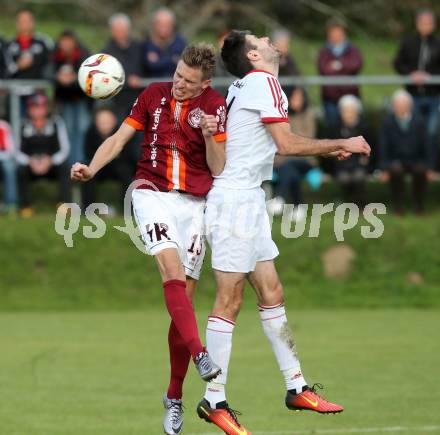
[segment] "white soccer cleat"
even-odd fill
[[[194,362],[199,374],[204,381],[208,382],[217,377],[221,372],[221,368],[216,364],[212,360],[207,352],[201,352],[194,358]]]
[[[177,435],[182,433],[183,423],[183,407],[182,400],[173,399],[169,399],[165,393],[163,400],[165,411],[165,416],[163,422],[164,433],[168,435]]]

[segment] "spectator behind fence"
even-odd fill
[[[221,50],[223,46],[225,38],[228,36],[231,30],[229,29],[225,29],[218,33],[217,38],[217,47],[218,49],[216,57],[216,65],[215,76],[218,77],[226,77],[231,78],[233,77],[227,70],[224,65],[224,63],[221,57]]]
[[[13,137],[10,125],[5,121],[0,119],[0,172],[2,173],[3,177],[4,203],[6,212],[12,212],[15,210],[17,203],[17,195],[16,172],[14,156],[14,148]]]
[[[346,160],[340,161],[335,160],[334,169],[336,180],[341,187],[344,202],[355,203],[362,209],[367,204],[366,197],[366,182],[368,163],[368,159],[364,156],[354,154]],[[338,101],[339,115],[339,119],[336,125],[329,129],[328,136],[331,138],[347,138],[359,136],[364,136],[369,143],[371,143],[371,134],[367,124],[362,115],[362,103],[356,96],[350,95],[345,95]]]
[[[293,77],[301,75],[295,61],[290,52],[291,37],[290,32],[284,29],[277,29],[273,34],[271,39],[273,44],[276,46],[280,53],[279,76],[282,77]],[[291,85],[284,85],[283,88],[287,96],[290,96],[295,87]]]
[[[7,42],[4,38],[0,36],[0,80],[7,79],[9,74],[8,67],[12,66],[10,61],[8,61]],[[0,89],[0,117],[4,117],[7,112],[7,89]]]
[[[113,56],[119,60],[123,67],[126,75],[126,81],[123,89],[113,99],[114,108],[118,117],[119,122],[122,122],[129,113],[134,102],[141,90],[141,77],[143,73],[142,58],[142,47],[140,42],[131,35],[131,20],[126,14],[118,13],[111,16],[109,20],[109,26],[111,35],[110,39],[105,46],[102,51]]]
[[[424,119],[413,109],[413,101],[411,96],[405,89],[394,92],[392,99],[392,113],[387,116],[382,123],[379,141],[382,174],[381,181],[390,183],[392,198],[395,211],[398,215],[403,214],[403,203],[405,188],[405,174],[411,174],[412,182],[415,210],[418,214],[424,211],[424,199],[427,181],[427,169],[430,165]]]
[[[324,48],[321,49],[318,59],[318,70],[321,75],[326,76],[357,75],[360,71],[363,65],[363,61],[361,53],[359,49],[347,40],[346,25],[344,21],[337,19],[331,19],[327,24],[327,42]],[[321,91],[326,121],[328,127],[336,125],[338,118],[338,108],[337,104],[340,98],[345,95],[351,94],[359,97],[360,93],[358,85],[345,85],[343,86],[323,86]]]
[[[51,69],[50,54],[53,48],[53,42],[49,37],[35,32],[35,21],[33,13],[26,9],[17,12],[16,17],[16,24],[17,34],[15,39],[10,42],[7,49],[7,53],[11,60],[9,70],[11,78],[20,79],[42,79],[50,77]]]
[[[404,75],[410,75],[415,84],[407,86],[407,89],[412,96],[415,110],[419,112],[423,117],[425,121],[428,134],[428,141],[431,164],[435,167],[437,152],[437,145],[439,122],[440,85],[425,85],[426,80],[431,75],[440,75],[440,38],[434,34],[436,27],[436,19],[432,10],[428,9],[420,9],[416,15],[416,20],[415,20],[417,33],[413,35],[405,37],[401,43],[396,57],[394,63],[395,68],[398,73]]]
[[[104,168],[97,173],[96,176],[87,183],[82,183],[82,197],[84,210],[90,204],[96,202],[97,198],[96,192],[97,184],[104,180],[112,180],[117,181],[120,187],[120,206],[123,208],[124,197],[127,189],[133,179],[135,168],[130,157],[126,154],[124,149],[119,156]],[[96,151],[103,141],[113,134],[117,130],[119,123],[117,118],[113,111],[103,106],[96,110],[94,120],[87,133],[86,138],[86,163],[89,164],[93,157]]]
[[[20,145],[16,157],[19,164],[18,171],[19,201],[21,217],[29,217],[33,215],[31,192],[31,182],[43,178],[57,179],[59,187],[58,202],[70,202],[71,197],[69,175],[69,167],[67,163],[70,148],[66,128],[62,118],[58,116],[51,116],[49,112],[48,99],[44,94],[36,94],[28,98],[28,118],[23,122]]]
[[[143,58],[146,75],[150,77],[172,77],[175,70],[181,54],[186,46],[186,42],[180,34],[176,33],[176,19],[174,14],[169,8],[161,8],[154,13],[153,20],[153,24],[151,33],[149,38],[145,41],[143,49]]]
[[[305,203],[302,188],[302,182],[307,175],[312,188],[318,188],[320,181],[320,172],[317,167],[317,160],[312,158],[293,157],[275,156],[274,174],[275,188],[275,198],[271,201],[270,210],[273,214],[277,215],[282,213],[284,203],[297,205]],[[316,118],[314,113],[308,102],[307,96],[303,88],[298,87],[293,90],[289,99],[289,121],[293,132],[302,136],[314,138],[316,135]],[[293,219],[297,221],[305,217],[305,210],[296,207],[292,216]]]
[[[57,41],[53,55],[54,66],[55,70],[55,97],[58,109],[65,122],[69,138],[70,148],[69,164],[79,161],[83,161],[84,153],[84,136],[90,122],[89,105],[89,101],[80,87],[77,80],[77,72],[82,62],[88,57],[89,53],[80,43],[75,34],[71,31],[67,30],[62,32]]]

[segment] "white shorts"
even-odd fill
[[[205,244],[203,216],[204,218],[205,199],[196,197],[192,195],[175,191],[167,192],[161,192],[145,189],[135,189],[132,194],[134,215],[148,254],[155,255],[166,248],[176,248],[179,253],[186,275],[199,280],[206,249]]]
[[[247,273],[254,270],[257,262],[271,260],[278,256],[279,252],[272,239],[270,220],[266,209],[265,194],[261,188],[257,188],[245,190],[228,189],[214,186],[208,194],[207,199],[205,217],[205,227],[206,235],[212,251],[212,268],[221,271]]]

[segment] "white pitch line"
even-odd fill
[[[338,434],[375,433],[386,432],[390,433],[407,432],[417,433],[422,432],[431,432],[440,431],[440,424],[435,426],[407,427],[402,427],[402,426],[375,428],[357,428],[335,429],[296,430],[292,429],[291,431],[261,431],[251,432],[255,435],[305,435],[328,434]],[[218,435],[220,432],[204,432],[200,434],[192,433],[187,435]]]

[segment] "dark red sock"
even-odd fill
[[[177,280],[170,280],[163,283],[165,299],[168,311],[180,335],[193,358],[198,354],[204,350],[199,337],[197,324],[193,308],[189,299],[186,293],[186,285],[185,281]]]
[[[183,384],[188,368],[191,357],[191,355],[177,329],[173,321],[172,321],[170,325],[168,337],[171,372],[170,382],[167,393],[167,397],[170,399],[182,399],[182,392]]]

